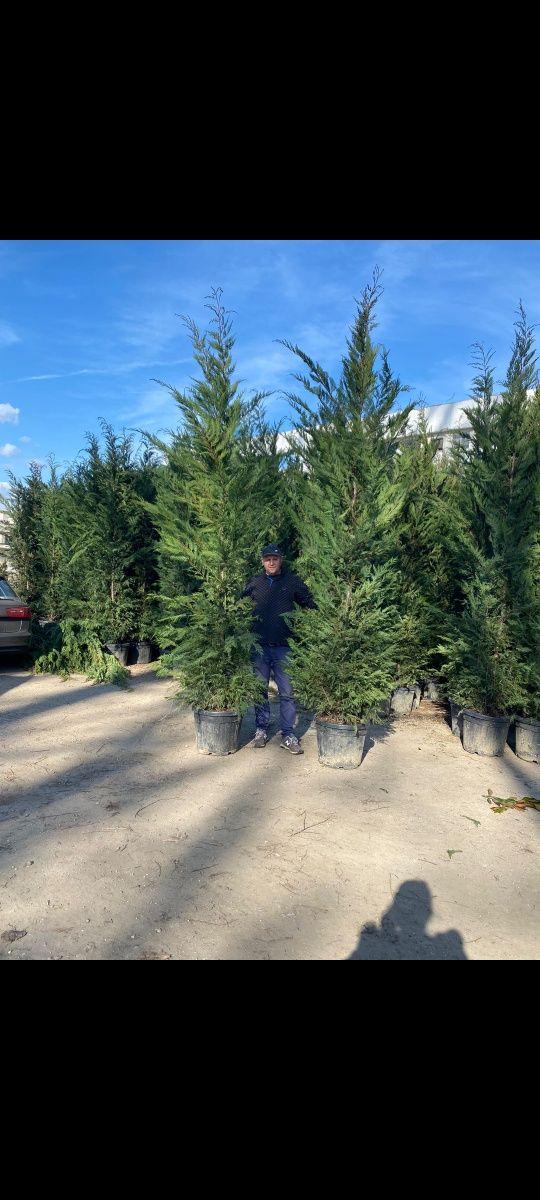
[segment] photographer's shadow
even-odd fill
[[[452,929],[432,936],[427,933],[425,928],[432,914],[431,893],[427,884],[419,880],[410,880],[403,883],[397,891],[392,904],[383,915],[379,927],[372,921],[363,926],[357,947],[348,959],[377,960],[387,959],[416,960],[467,960],[461,936],[458,931]]]

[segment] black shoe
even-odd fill
[[[282,737],[279,747],[288,749],[291,753],[296,755],[303,754],[304,752],[300,745],[299,739],[292,733]]]
[[[268,738],[265,730],[261,728],[256,730],[253,744],[255,748],[263,748],[267,745]]]

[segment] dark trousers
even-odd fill
[[[296,707],[293,695],[292,683],[284,668],[289,651],[288,645],[273,646],[261,643],[261,652],[252,659],[253,670],[263,681],[267,686],[272,672],[279,691],[281,728],[284,736],[293,733],[296,714]],[[267,690],[265,703],[255,705],[255,716],[257,729],[267,729],[270,721],[270,707]]]

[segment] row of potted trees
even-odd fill
[[[298,569],[310,587],[317,607],[291,613],[294,635],[288,667],[298,700],[315,713],[320,762],[330,766],[353,767],[360,763],[367,722],[375,718],[388,695],[435,666],[441,673],[454,703],[465,712],[463,747],[473,753],[499,753],[514,713],[531,744],[540,710],[540,434],[539,393],[530,394],[537,372],[531,330],[520,308],[503,396],[495,403],[490,359],[479,348],[470,415],[473,435],[469,450],[459,449],[443,472],[436,470],[425,422],[414,442],[401,443],[411,406],[394,411],[403,388],[370,338],[380,289],[377,274],[360,301],[338,382],[296,345],[284,343],[300,360],[304,372],[297,375],[309,397],[288,396],[297,418],[286,461],[293,481],[288,495],[298,539]],[[249,667],[254,646],[249,602],[238,598],[264,536],[280,535],[273,525],[268,442],[255,436],[253,417],[258,403],[241,401],[233,377],[231,326],[217,292],[213,295],[214,331],[204,335],[188,322],[202,378],[186,396],[170,389],[181,409],[184,427],[168,459],[176,474],[174,523],[170,494],[157,503],[154,518],[194,583],[177,606],[173,648],[163,663],[180,681],[179,696],[195,708],[198,746],[208,752],[229,752],[236,747],[241,711],[258,697],[259,686]],[[415,469],[424,486],[416,489]]]
[[[97,645],[112,647],[114,655],[125,663],[127,652],[126,643],[138,643],[139,662],[150,652],[145,644],[156,640],[157,533],[146,507],[155,497],[155,480],[161,464],[154,451],[146,447],[136,452],[133,435],[117,434],[108,422],[102,422],[102,439],[89,433],[86,448],[61,476],[52,460],[47,483],[42,476],[43,467],[33,463],[26,481],[10,477],[10,553],[18,589],[45,625],[60,627],[55,635],[55,652],[63,644],[62,667],[69,670],[67,644],[73,649],[73,671],[91,636],[94,657],[98,654]],[[35,651],[38,658],[44,647],[36,628]],[[75,648],[78,629],[81,636],[81,654]]]
[[[520,304],[515,325],[511,356],[501,396],[493,398],[494,375],[490,355],[477,345],[474,363],[478,371],[473,382],[473,402],[468,410],[472,431],[470,449],[456,451],[455,477],[463,524],[454,566],[462,588],[460,606],[446,618],[447,631],[439,647],[448,693],[455,711],[462,711],[462,741],[466,752],[495,756],[503,753],[510,725],[515,718],[515,747],[517,755],[535,762],[540,760],[540,396],[533,331]]]
[[[284,538],[315,598],[317,609],[294,612],[290,672],[299,701],[315,712],[320,757],[328,766],[357,766],[367,721],[374,719],[392,693],[394,711],[415,693],[399,691],[434,669],[440,672],[454,704],[472,714],[464,748],[480,753],[492,721],[500,734],[513,714],[532,738],[540,713],[540,407],[532,333],[521,308],[502,397],[495,403],[490,358],[477,348],[470,415],[473,437],[442,467],[436,464],[426,422],[404,440],[411,405],[395,411],[404,388],[391,372],[387,354],[371,341],[380,283],[376,272],[359,303],[337,382],[296,344],[283,342],[299,361],[303,395],[289,395],[297,423],[286,454],[277,452],[277,431],[263,417],[263,394],[243,395],[235,378],[231,324],[217,289],[210,298],[211,324],[205,333],[186,320],[200,377],[185,394],[168,388],[178,405],[181,426],[167,443],[148,435],[148,456],[135,462],[130,439],[104,425],[105,452],[90,435],[85,457],[50,487],[44,504],[37,477],[21,500],[21,531],[33,528],[27,512],[29,498],[45,514],[34,538],[36,547],[51,543],[40,586],[49,610],[67,613],[72,623],[82,618],[121,660],[129,643],[153,640],[168,648],[160,667],[178,678],[178,697],[194,706],[199,748],[221,753],[235,748],[241,712],[261,695],[249,661],[255,648],[250,601],[240,598],[246,578],[257,569],[260,544]],[[152,605],[159,591],[159,621]]]
[[[287,497],[297,535],[298,569],[310,587],[317,607],[290,613],[294,634],[288,667],[299,702],[315,712],[320,761],[331,767],[350,768],[360,764],[367,722],[375,717],[393,688],[418,673],[426,653],[418,611],[421,605],[414,588],[406,589],[397,561],[396,520],[402,501],[402,490],[392,479],[400,437],[405,431],[410,408],[392,411],[403,387],[392,375],[384,352],[380,368],[371,339],[373,310],[380,291],[377,276],[362,295],[338,384],[296,346],[285,343],[308,370],[302,381],[317,402],[314,407],[294,394],[290,399],[299,421],[286,458],[290,482]],[[181,433],[167,446],[154,442],[169,460],[152,512],[162,540],[192,584],[171,608],[165,641],[172,647],[162,659],[162,669],[176,675],[179,699],[194,706],[198,748],[211,753],[229,753],[237,747],[241,712],[260,697],[260,684],[249,664],[255,647],[250,600],[240,598],[245,579],[255,569],[260,543],[280,535],[284,513],[275,510],[282,490],[274,432],[265,428],[259,410],[260,396],[248,402],[239,395],[233,377],[231,324],[217,291],[212,296],[210,330],[202,335],[192,321],[186,321],[202,377],[185,395],[170,387],[182,417]]]

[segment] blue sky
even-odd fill
[[[295,389],[292,373],[300,364],[276,339],[295,341],[334,375],[339,373],[340,360],[361,293],[377,265],[382,271],[383,295],[377,307],[376,339],[388,348],[393,371],[413,389],[408,399],[432,404],[466,399],[472,377],[470,344],[479,341],[495,352],[495,381],[499,384],[508,363],[516,309],[521,298],[531,323],[540,323],[540,241],[297,241],[247,240],[237,241],[0,241],[0,495],[6,492],[6,469],[25,475],[31,458],[44,462],[52,453],[62,468],[84,447],[86,430],[98,431],[98,417],[106,417],[119,431],[122,427],[164,431],[177,424],[177,409],[168,392],[152,381],[155,376],[182,390],[196,371],[187,331],[177,314],[189,315],[204,329],[210,316],[204,302],[213,287],[222,286],[224,306],[233,311],[237,372],[246,390],[272,390],[266,411],[290,428],[290,412],[284,392]]]

